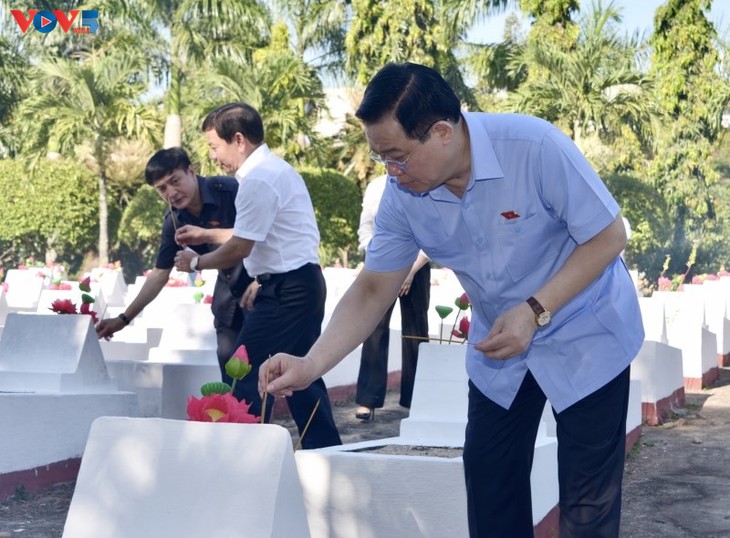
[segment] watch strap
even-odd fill
[[[542,304],[533,297],[531,295],[526,301],[532,309],[536,316],[538,316],[547,310],[541,305]]]

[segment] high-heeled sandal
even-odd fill
[[[357,408],[357,409],[355,414],[356,418],[364,421],[369,421],[374,420],[375,410],[364,406],[361,406]]]

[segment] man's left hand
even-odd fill
[[[199,255],[191,250],[181,250],[176,253],[175,259],[175,266],[177,270],[190,273],[193,272],[190,267],[191,260]]]
[[[492,329],[485,339],[476,344],[475,348],[490,358],[500,360],[506,360],[522,354],[530,347],[537,325],[534,312],[525,301],[508,310],[496,319]]]

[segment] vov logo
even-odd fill
[[[61,10],[39,10],[31,9],[26,13],[20,10],[10,10],[14,18],[22,32],[26,33],[32,23],[33,27],[39,32],[46,34],[52,32],[58,25],[66,34],[70,29],[77,34],[83,34],[96,33],[99,27],[98,22],[98,10],[71,10],[67,13]],[[81,13],[80,24],[72,28],[72,26]]]

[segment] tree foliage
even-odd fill
[[[652,72],[656,80],[656,96],[658,106],[663,116],[651,173],[654,185],[666,199],[677,225],[674,230],[674,241],[679,244],[694,240],[700,241],[709,221],[717,217],[710,193],[710,187],[719,179],[710,162],[711,146],[718,138],[722,113],[730,100],[730,84],[717,71],[719,59],[714,43],[716,31],[705,15],[711,4],[711,0],[669,0],[656,11],[651,43],[653,47]]]
[[[307,186],[313,204],[321,238],[320,251],[320,262],[328,266],[338,259],[347,267],[350,256],[357,252],[357,232],[362,199],[360,191],[355,183],[336,171],[310,168],[303,168],[300,172]]]
[[[3,261],[6,265],[14,265],[31,256],[42,260],[57,255],[76,267],[81,263],[84,253],[93,249],[97,236],[98,209],[97,198],[97,185],[93,173],[69,160],[41,160],[30,170],[21,159],[0,159],[0,213],[3,217],[0,221],[0,244],[5,254]]]

